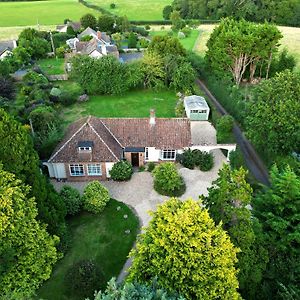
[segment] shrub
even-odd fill
[[[234,121],[233,117],[229,115],[224,115],[226,116],[222,116],[217,122],[216,128],[217,130],[217,142],[220,143],[224,143],[228,142],[231,138],[232,131],[234,123]]]
[[[56,56],[59,58],[64,58],[65,52],[65,48],[66,47],[62,46],[56,49]]]
[[[182,177],[179,174],[174,163],[170,162],[168,162],[157,165],[153,171],[154,177],[154,189],[160,194],[170,196],[181,196],[184,192],[186,187]]]
[[[150,30],[151,29],[150,25],[147,24],[145,27],[146,30]]]
[[[185,115],[185,110],[184,103],[182,99],[179,99],[176,105],[175,109],[175,113],[176,117],[184,117]]]
[[[187,27],[182,28],[181,30],[182,34],[183,32],[185,36],[186,37],[190,36],[191,32],[191,28],[186,26]]]
[[[67,26],[67,31],[65,32],[69,35],[70,35],[74,36],[75,34],[75,32],[72,26]]]
[[[137,46],[137,37],[135,33],[131,32],[128,39],[128,48],[136,48]]]
[[[104,284],[104,280],[103,275],[101,271],[97,266],[93,260],[81,260],[74,264],[68,271],[65,278],[65,283],[67,287],[71,294],[81,297],[81,298],[93,296],[95,290],[100,286]]]
[[[67,210],[67,214],[71,215],[75,215],[76,214],[80,211],[82,203],[81,197],[79,192],[75,189],[70,186],[65,185],[60,192],[60,196],[61,196],[66,206]]]
[[[155,167],[155,163],[153,162],[149,162],[147,165],[147,170],[148,172],[152,172],[153,171]]]
[[[115,3],[111,3],[110,6],[111,9],[115,9],[116,8],[116,4]]]
[[[213,159],[213,155],[209,153],[200,151],[201,150],[196,149],[192,151],[193,150],[189,149],[184,151],[181,155],[177,155],[177,161],[181,163],[184,167],[191,169],[194,169],[195,166],[200,167],[198,168],[202,171],[208,171],[212,168],[214,163]]]
[[[214,164],[213,155],[211,153],[203,152],[202,153],[202,161],[199,166],[199,169],[202,171],[207,171],[211,170]]]
[[[184,151],[179,162],[185,167],[190,169],[194,169],[195,165],[195,159],[194,154],[190,149]]]
[[[112,168],[110,172],[111,178],[116,181],[125,181],[130,179],[133,173],[133,169],[131,164],[127,161],[120,161],[116,163],[115,163]]]
[[[91,40],[93,37],[90,35],[85,35],[87,36],[83,36],[81,39],[81,41],[86,41],[86,42]]]
[[[83,197],[84,209],[90,212],[94,213],[98,213],[102,212],[110,198],[108,190],[102,185],[97,181],[92,181],[86,186],[84,190]]]

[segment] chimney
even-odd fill
[[[102,35],[100,31],[97,31],[97,36],[98,40],[101,40],[101,37]]]
[[[150,109],[150,119],[149,124],[151,125],[155,125],[155,110],[154,109]]]

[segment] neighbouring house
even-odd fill
[[[151,109],[150,118],[98,118],[89,116],[81,119],[70,125],[65,136],[56,148],[48,161],[44,163],[48,168],[49,174],[51,178],[62,179],[73,181],[100,180],[104,180],[110,177],[109,171],[116,162],[126,159],[134,166],[141,166],[148,162],[173,161],[176,159],[176,154],[181,152],[192,145],[190,121],[186,118],[156,118],[153,110]]]
[[[66,33],[69,26],[72,27],[75,32],[80,30],[81,28],[81,23],[79,22],[67,22],[67,24],[61,25],[57,25],[56,27],[56,31],[60,32],[61,33]]]
[[[204,121],[208,120],[210,110],[208,105],[204,98],[200,96],[194,95],[190,96],[188,96],[184,97],[184,105],[186,114],[188,118],[192,121]]]
[[[7,41],[0,41],[0,60],[2,60],[13,52],[11,51],[17,47],[17,43],[16,40],[9,40]]]
[[[68,47],[72,50],[76,50],[76,43],[79,42],[79,39],[75,37],[75,38],[68,39],[66,42],[67,46],[70,46]]]
[[[79,40],[86,36],[90,36],[95,39],[96,39],[101,43],[102,43],[106,45],[110,45],[111,44],[111,40],[109,36],[109,35],[106,34],[106,32],[102,32],[98,31],[97,32],[89,27],[86,28],[86,29],[77,36]]]
[[[107,55],[112,55],[119,59],[119,52],[116,46],[114,45],[107,45],[102,43],[98,40],[93,38],[93,39],[87,42],[75,42],[75,51],[73,51],[77,54],[87,55],[93,58],[100,58]]]

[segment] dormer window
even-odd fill
[[[90,152],[92,151],[93,143],[92,141],[79,141],[78,144],[78,148],[79,152]]]

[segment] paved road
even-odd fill
[[[269,185],[269,178],[268,171],[264,164],[256,152],[254,148],[244,135],[239,127],[235,122],[233,130],[238,145],[239,145],[244,157],[246,164],[250,171],[257,180],[261,183],[265,185]],[[199,86],[209,98],[215,106],[218,111],[223,115],[229,114],[224,108],[218,101],[211,93],[203,82],[199,79],[197,79],[196,82]]]

